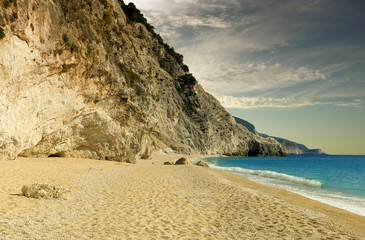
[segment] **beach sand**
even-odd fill
[[[154,153],[152,160],[141,160],[136,164],[80,159],[53,158],[41,159],[32,159],[20,158],[13,161],[0,162],[0,239],[176,239],[365,239],[365,217],[317,202],[287,191],[261,185],[237,176],[198,166],[176,166],[162,165],[166,161],[176,161],[181,156],[174,154]],[[21,195],[21,186],[37,182],[59,185],[71,189],[73,196],[70,200],[31,199]]]

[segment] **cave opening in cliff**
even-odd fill
[[[65,153],[63,152],[56,152],[58,153],[51,154],[47,157],[49,158],[60,158],[65,157]]]

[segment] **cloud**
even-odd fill
[[[363,47],[365,40],[365,31],[361,31],[365,16],[362,11],[365,4],[360,1],[349,2],[345,1],[315,0],[276,0],[270,1],[256,0],[132,0],[166,41],[184,56],[184,61],[202,86],[215,96],[256,97],[256,104],[261,99],[263,105],[271,106],[269,102],[275,106],[304,106],[317,105],[326,103],[338,106],[359,106],[350,99],[365,99],[365,72],[363,67],[365,63],[365,51]]]
[[[294,68],[277,64],[272,65],[266,64],[255,64],[251,63],[241,64],[237,64],[229,62],[222,62],[218,63],[214,61],[212,62],[205,62],[195,63],[193,70],[202,85],[209,91],[216,95],[232,95],[245,93],[253,91],[264,90],[275,88],[282,88],[304,82],[323,80],[327,78],[327,75],[318,69],[311,69],[303,66]]]
[[[151,12],[146,15],[158,28],[165,27],[167,30],[160,34],[164,35],[162,36],[166,35],[166,31],[175,32],[177,28],[186,27],[191,27],[195,28],[200,27],[206,27],[222,29],[230,27],[230,23],[225,21],[220,18],[216,16],[211,15],[201,16],[188,15],[183,13],[179,13],[172,15],[164,13],[158,12]]]
[[[138,8],[142,10],[146,13],[151,12],[171,13],[182,12],[203,12],[201,11],[207,12],[211,11],[215,12],[218,10],[223,9],[232,8],[238,5],[238,0],[227,0],[223,1],[219,0],[132,0],[131,2],[135,3]]]
[[[258,97],[244,97],[222,96],[218,96],[217,98],[220,102],[225,108],[251,109],[260,108],[292,108],[299,107],[316,106],[320,106],[329,105],[343,107],[353,107],[362,108],[364,105],[364,101],[360,99],[355,99],[350,102],[343,102],[339,101],[331,102],[306,101],[302,101],[291,98],[274,98],[268,97],[270,98]]]

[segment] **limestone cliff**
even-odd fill
[[[0,14],[0,159],[13,159],[18,156],[46,157],[50,155],[134,162],[139,158],[148,158],[152,151],[159,150],[189,153],[214,153],[232,155],[283,155],[283,148],[273,139],[265,139],[250,133],[246,128],[236,124],[233,118],[219,103],[216,99],[204,91],[199,84],[191,80],[187,68],[178,57],[174,56],[158,35],[146,29],[149,25],[134,22],[127,18],[118,0],[51,0],[47,1],[35,0],[1,0]]]

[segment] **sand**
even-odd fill
[[[83,159],[50,158],[46,159],[30,159],[20,158],[14,161],[0,162],[0,239],[182,239],[365,239],[365,217],[317,202],[287,191],[261,185],[233,175],[198,166],[176,166],[162,165],[166,161],[176,160],[181,156],[170,154],[155,153],[152,160],[144,160],[136,164],[131,164]],[[73,197],[69,200],[37,199],[26,198],[20,194],[22,186],[36,182],[48,183],[62,186],[71,190]]]

